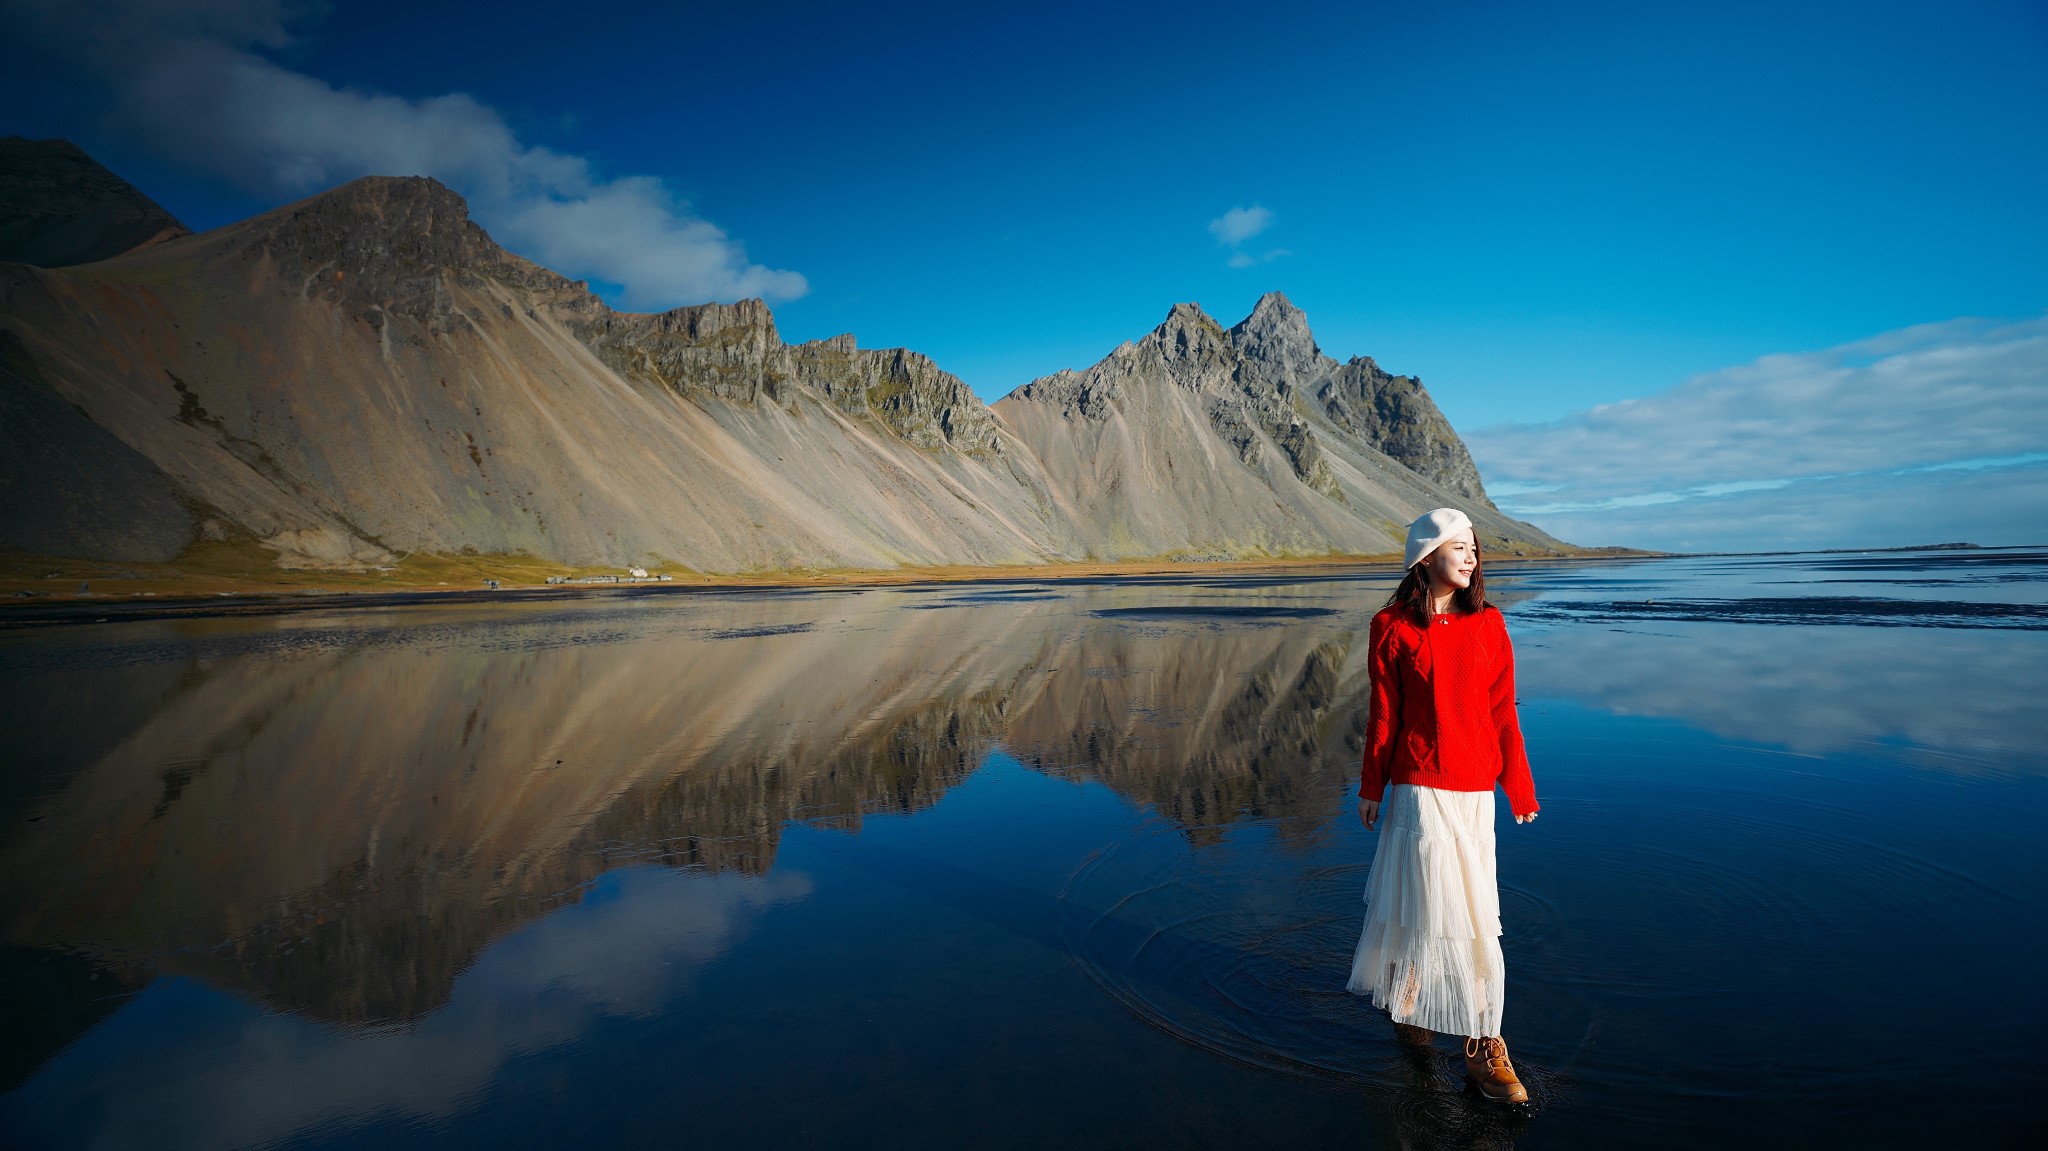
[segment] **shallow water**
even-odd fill
[[[1533,826],[1500,826],[1508,1037],[1539,1107],[1517,1118],[1461,1093],[1450,1052],[1402,1049],[1383,1018],[1343,991],[1373,839],[1350,812],[1365,695],[1364,630],[1391,577],[1356,573],[651,596],[51,627],[1,634],[0,951],[0,1144],[30,1146],[570,1145],[1619,1147],[2041,1145],[2037,999],[2048,807],[2048,552],[2003,550],[1496,566],[1488,579],[1518,644],[1522,715],[1545,813]]]

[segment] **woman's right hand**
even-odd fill
[[[1380,801],[1361,797],[1358,808],[1359,816],[1364,827],[1369,831],[1375,830],[1380,808]]]

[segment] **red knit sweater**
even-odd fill
[[[1499,782],[1516,816],[1531,814],[1539,809],[1516,712],[1512,648],[1501,612],[1490,605],[1479,613],[1434,615],[1426,628],[1406,606],[1389,606],[1371,621],[1369,647],[1370,707],[1361,777],[1361,797],[1378,800],[1388,783],[1410,783],[1444,790],[1489,791]]]

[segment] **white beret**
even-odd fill
[[[1409,526],[1405,551],[1404,569],[1411,568],[1448,539],[1460,532],[1473,529],[1473,523],[1464,512],[1451,508],[1439,508],[1423,514]]]

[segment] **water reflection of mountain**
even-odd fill
[[[1197,839],[1242,816],[1321,816],[1349,773],[1365,676],[1352,639],[1363,617],[1151,621],[1095,616],[1133,593],[1110,588],[931,611],[933,593],[876,592],[703,600],[556,625],[493,621],[362,636],[309,629],[294,642],[206,647],[95,678],[96,708],[46,721],[35,756],[50,792],[28,800],[0,852],[0,919],[13,946],[82,950],[132,982],[155,970],[188,973],[281,1007],[347,1023],[414,1019],[445,1001],[454,979],[494,937],[558,904],[609,867],[646,860],[755,874],[767,870],[786,820],[855,824],[868,814],[929,806],[1001,744],[1042,770],[1096,779],[1184,824]],[[1216,593],[1238,607],[1263,602],[1257,589]],[[148,642],[176,650],[180,634],[157,629]],[[55,691],[64,672],[23,678]]]
[[[1354,633],[1291,628],[1246,635],[1146,634],[1111,628],[1084,634],[1065,659],[1083,674],[1050,677],[1008,730],[1007,745],[1035,766],[1101,782],[1173,819],[1198,843],[1214,841],[1224,825],[1247,816],[1277,819],[1282,834],[1297,833],[1328,818],[1335,790],[1355,774],[1363,727],[1364,663],[1346,667]]]

